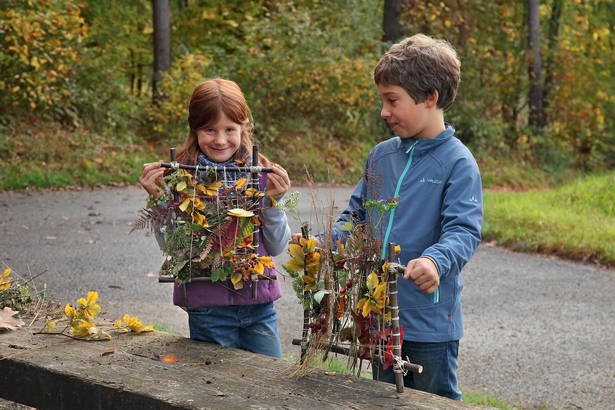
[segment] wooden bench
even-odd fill
[[[193,341],[186,338],[159,332],[151,332],[138,335],[113,333],[111,341],[95,342],[75,340],[64,336],[32,334],[43,326],[36,322],[32,327],[11,331],[0,331],[0,397],[12,401],[43,409],[104,409],[125,410],[152,409],[301,409],[311,410],[332,409],[448,409],[486,409],[485,407],[468,404],[409,389],[397,394],[395,385],[338,373],[330,374],[315,368],[303,377],[290,376],[298,364],[285,360],[275,359],[239,350]],[[160,360],[170,354],[176,354],[178,359],[174,364]]]

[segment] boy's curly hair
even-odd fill
[[[434,91],[438,91],[439,96],[437,106],[443,110],[447,110],[454,102],[460,80],[460,60],[456,52],[450,43],[421,34],[416,34],[392,46],[380,59],[374,71],[373,77],[376,84],[389,85],[395,85],[401,87],[418,103],[424,102]]]

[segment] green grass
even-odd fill
[[[462,400],[468,403],[505,410],[522,410],[522,407],[504,402],[495,397],[473,392],[464,392],[462,394]],[[346,365],[346,360],[342,357],[333,356],[327,359],[324,363],[320,357],[318,357],[313,359],[312,366],[333,372],[342,373],[350,373]],[[361,377],[372,379],[372,375],[371,368],[364,367],[361,373]]]
[[[610,267],[615,266],[615,191],[615,171],[605,175],[578,178],[558,188],[527,192],[489,192],[485,194],[484,207],[483,241],[494,241],[499,245],[518,251],[555,255],[571,260],[598,263]]]

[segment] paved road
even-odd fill
[[[463,389],[486,393],[520,405],[525,409],[545,406],[549,409],[615,409],[615,302],[615,271],[553,259],[512,253],[496,247],[482,245],[464,271],[464,312],[466,336],[462,339],[460,353],[460,381]],[[39,291],[46,283],[48,295],[62,303],[72,303],[92,289],[98,292],[104,316],[113,321],[126,313],[137,316],[146,324],[154,323],[183,335],[188,335],[186,313],[171,304],[171,286],[157,282],[157,271],[163,259],[154,239],[145,230],[129,233],[140,209],[145,204],[145,194],[140,188],[132,186],[78,191],[16,192],[0,193],[0,260],[25,277],[44,272],[35,283]],[[302,193],[301,217],[315,227],[322,226],[326,217],[310,209],[327,209],[334,203],[336,215],[346,205],[351,189],[337,187],[333,189],[321,189],[312,195],[306,188],[293,189]],[[299,348],[290,344],[292,339],[300,336],[302,314],[289,280],[283,281],[284,296],[276,305],[280,318],[281,334],[286,357],[293,358],[299,356]],[[298,222],[290,217],[292,231],[298,232]],[[281,256],[276,262],[284,262],[287,256]]]

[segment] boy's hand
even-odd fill
[[[294,233],[292,234],[291,235],[291,239],[289,240],[289,244],[294,244],[301,245],[300,239],[302,238],[302,234],[300,233]],[[317,248],[321,247],[321,243],[320,242],[316,237],[312,236],[309,238],[315,240],[315,247]]]
[[[403,277],[406,280],[411,279],[424,293],[431,294],[438,288],[440,281],[438,270],[433,261],[428,258],[418,258],[408,262]]]
[[[298,233],[293,233],[292,235],[291,233],[291,238],[289,242],[291,244],[300,244],[300,239],[302,236],[302,234]]]

